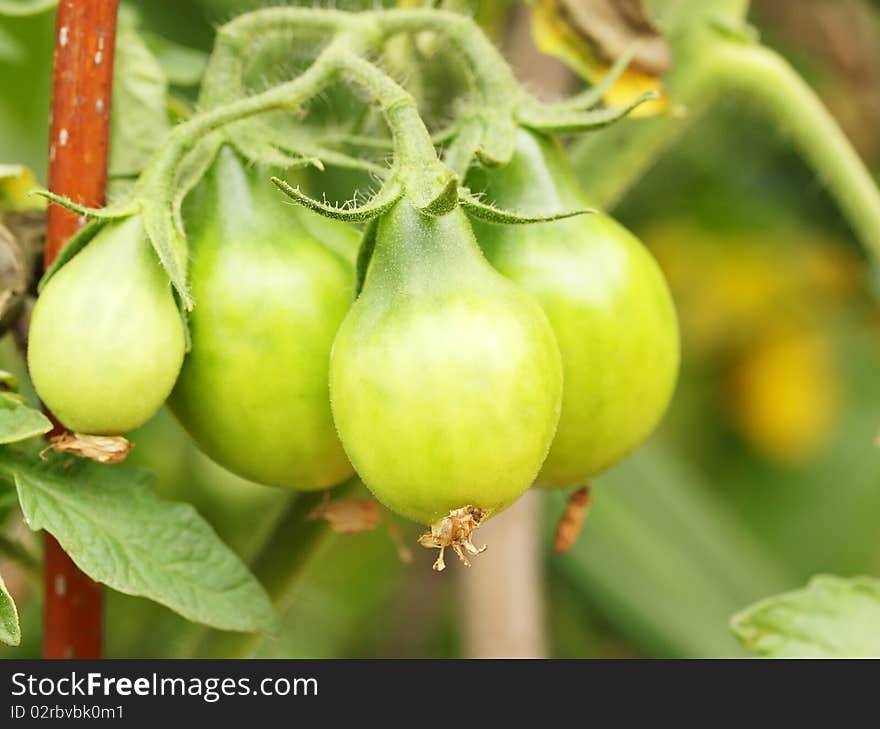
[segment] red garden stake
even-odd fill
[[[60,0],[57,12],[50,130],[48,188],[87,206],[101,206],[104,202],[107,172],[113,63],[118,0]],[[102,595],[100,586],[81,572],[51,535],[46,534],[44,573],[44,635],[43,654],[45,658],[100,658],[102,651]],[[47,267],[84,221],[75,214],[57,205],[50,205],[48,212],[44,259]]]

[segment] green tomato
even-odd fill
[[[534,225],[504,226],[475,222],[475,235],[490,261],[500,272],[530,292],[538,300],[552,324],[562,355],[565,382],[561,416],[555,440],[537,481],[538,486],[567,486],[581,483],[631,452],[652,432],[667,407],[675,387],[679,362],[679,340],[676,314],[665,280],[651,255],[633,235],[608,216],[600,213]],[[522,129],[513,161],[506,168],[476,168],[468,179],[472,189],[485,193],[486,200],[505,208],[529,212],[553,212],[587,207],[560,145]]]
[[[138,215],[108,225],[48,281],[34,308],[29,332],[28,367],[37,393],[62,424],[70,430],[86,434],[119,435],[139,427],[158,410],[174,386],[184,354],[185,338],[182,321],[171,291],[169,281],[152,248]]]
[[[343,444],[358,473],[377,498],[395,512],[428,525],[454,510],[470,505],[490,516],[513,503],[532,483],[546,455],[557,424],[561,397],[562,377],[559,352],[547,319],[530,296],[495,272],[481,254],[467,220],[460,208],[440,218],[428,218],[401,201],[380,220],[362,293],[346,317],[336,337],[331,358],[330,387],[333,413]]]
[[[202,182],[187,199],[184,213],[191,254],[190,278],[195,304],[190,320],[192,344],[170,402],[174,413],[206,454],[229,470],[252,481],[299,490],[317,490],[337,484],[353,474],[333,426],[328,393],[328,365],[333,338],[354,297],[353,263],[313,236],[302,220],[313,214],[287,204],[269,180],[268,172],[246,168],[231,149],[224,148]],[[324,224],[309,219],[309,226],[331,237],[336,248],[353,258],[359,236],[355,230],[338,223],[331,232]]]

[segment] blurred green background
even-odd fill
[[[684,363],[677,394],[663,425],[641,450],[593,484],[593,507],[580,540],[565,557],[551,554],[552,530],[565,498],[556,493],[541,497],[540,569],[523,576],[543,596],[538,616],[543,655],[559,657],[686,657],[746,655],[729,633],[728,618],[756,599],[801,586],[815,573],[880,575],[880,402],[878,316],[865,257],[818,179],[757,108],[732,97],[715,106],[683,135],[629,191],[612,212],[653,250],[669,279],[682,321]],[[468,638],[469,605],[457,563],[440,576],[430,571],[433,554],[417,548],[412,565],[402,564],[385,530],[355,536],[326,538],[291,597],[280,634],[261,641],[259,655],[282,657],[461,656],[479,653]],[[880,16],[870,2],[825,0],[765,0],[755,3],[750,17],[766,42],[791,60],[825,101],[873,171],[880,169]],[[214,465],[198,452],[171,416],[164,411],[135,435],[132,460],[156,471],[163,496],[193,502],[229,544],[246,558],[255,551],[289,494],[243,482]],[[50,14],[0,22],[0,162],[27,164],[44,182],[53,18]],[[123,657],[192,655],[203,632],[154,603],[107,592],[107,655]],[[137,3],[144,28],[194,48],[209,49],[214,25],[256,2],[151,0]],[[40,579],[1,559],[0,568],[22,614],[23,645],[0,656],[39,656]],[[511,54],[535,52],[522,49],[527,12],[516,6],[505,24],[496,25]],[[39,543],[12,512],[2,529],[37,552]],[[484,600],[505,599],[477,561],[468,578],[484,586]],[[2,342],[2,366],[21,371],[22,363],[12,342]],[[553,84],[575,86],[575,80],[550,64],[547,73]],[[417,531],[404,526],[404,538],[413,544]]]

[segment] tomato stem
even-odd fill
[[[880,192],[875,181],[843,132],[816,94],[782,56],[761,44],[721,32],[704,23],[685,29],[676,47],[677,55],[685,59],[669,79],[675,101],[689,109],[687,118],[668,116],[641,120],[628,126],[621,126],[602,136],[585,139],[573,148],[575,166],[585,171],[582,180],[591,202],[601,207],[612,207],[630,186],[687,127],[687,123],[726,93],[739,93],[755,100],[769,117],[787,132],[806,160],[821,178],[874,262],[880,264]]]
[[[258,94],[241,98],[227,104],[208,109],[175,127],[139,180],[134,194],[140,204],[148,230],[167,230],[162,221],[175,220],[174,234],[178,249],[185,249],[184,233],[178,221],[181,198],[176,192],[181,168],[188,154],[202,140],[225,126],[266,112],[297,108],[336,81],[347,77],[365,89],[380,107],[392,134],[395,153],[393,173],[399,177],[413,205],[430,214],[443,214],[457,205],[458,189],[456,175],[440,162],[429,133],[419,115],[417,104],[410,94],[380,69],[364,59],[357,52],[361,44],[358,35],[337,35],[309,68],[296,78]],[[172,275],[186,308],[193,306],[185,287]]]
[[[254,47],[273,43],[273,36],[298,31],[305,34],[348,35],[350,50],[361,55],[375,51],[391,38],[402,33],[434,32],[442,36],[464,59],[473,76],[476,96],[473,102],[473,112],[481,121],[482,133],[476,151],[485,159],[504,164],[512,157],[516,125],[515,116],[521,102],[528,96],[520,88],[513,73],[498,50],[472,19],[459,13],[430,9],[400,9],[358,13],[300,8],[267,8],[242,15],[221,28],[203,83],[201,106],[205,108],[246,95],[243,81],[244,65]]]
[[[718,43],[711,57],[708,73],[711,80],[720,83],[722,88],[741,92],[758,101],[765,112],[790,135],[806,160],[821,178],[875,263],[880,267],[880,192],[874,179],[835,120],[816,94],[784,58],[773,50],[759,44],[727,41]]]

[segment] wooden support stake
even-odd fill
[[[104,203],[107,175],[112,80],[118,0],[60,0],[57,12],[50,129],[48,189],[88,206],[100,206]],[[102,588],[80,571],[48,532],[45,537],[43,654],[45,658],[100,658],[102,653]],[[84,221],[73,213],[57,205],[50,205],[47,218],[47,232],[44,259],[47,267]],[[54,434],[63,430],[58,425]]]

